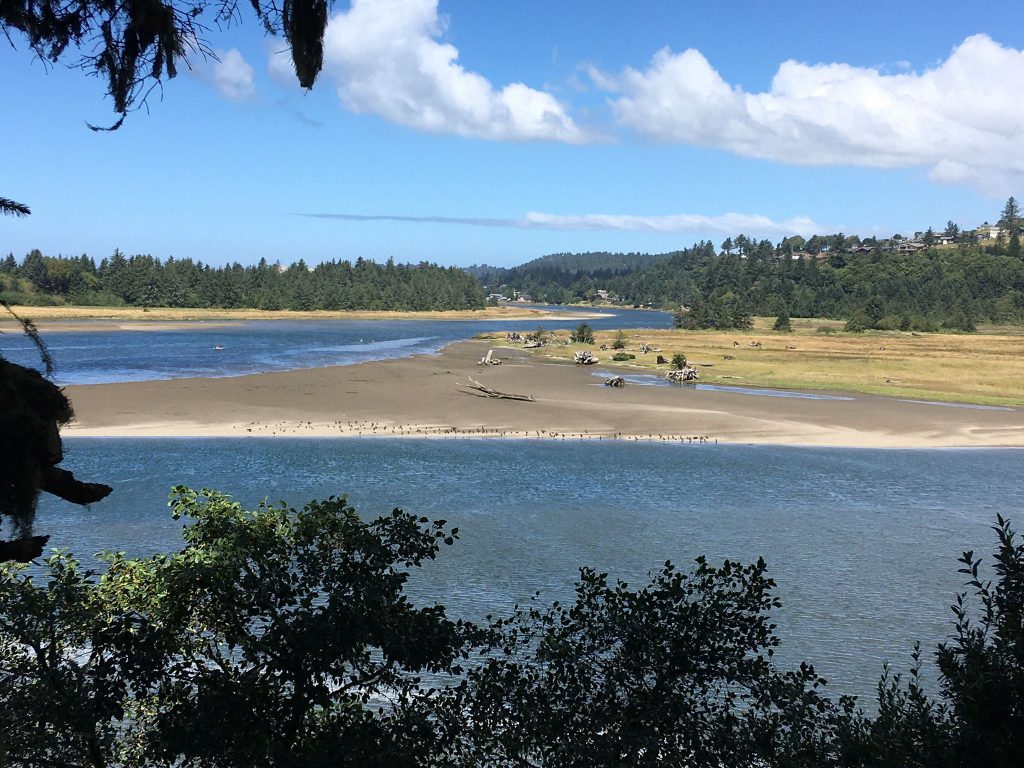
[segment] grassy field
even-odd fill
[[[699,369],[701,382],[805,390],[837,390],[906,398],[994,405],[1024,405],[1024,335],[1019,328],[988,328],[974,334],[917,334],[898,332],[845,333],[842,321],[814,320],[793,320],[793,334],[770,331],[774,318],[757,318],[753,330],[737,332],[663,330],[653,331],[626,331],[626,351],[637,359],[619,364],[611,361],[616,331],[597,332],[595,345],[564,345],[569,333],[560,331],[555,344],[536,350],[537,354],[571,360],[575,351],[588,348],[599,358],[600,364],[633,372],[663,373],[669,366],[655,364],[658,354],[669,360],[680,351]],[[641,354],[639,348],[644,342],[662,351]],[[505,334],[489,334],[500,345]],[[610,348],[600,351],[601,343]]]

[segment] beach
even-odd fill
[[[42,332],[81,332],[117,330],[150,332],[191,329],[198,324],[208,328],[228,327],[250,321],[313,320],[468,320],[505,321],[534,320],[540,321],[565,320],[564,314],[532,306],[491,306],[475,310],[418,311],[323,310],[307,311],[199,308],[166,308],[58,306],[12,306],[19,317],[31,319]],[[21,334],[21,327],[13,317],[4,313],[0,318],[0,333]],[[608,316],[599,310],[574,313],[573,319],[591,319]]]
[[[76,420],[63,431],[67,436],[232,437],[284,438],[297,436],[490,437],[543,439],[648,440],[877,448],[1024,447],[1024,409],[969,407],[836,392],[774,396],[740,388],[698,389],[689,386],[659,387],[629,383],[621,389],[604,386],[592,368],[548,359],[521,349],[498,348],[484,340],[456,342],[435,354],[341,366],[229,377],[70,386],[65,389],[76,411]],[[499,392],[533,396],[533,402],[486,398],[467,389],[471,379]],[[477,363],[492,348],[504,364],[484,367]]]

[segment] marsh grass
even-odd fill
[[[595,332],[595,345],[608,344],[608,351],[594,350],[602,364],[636,371],[663,372],[670,366],[655,364],[659,354],[669,361],[679,351],[700,370],[701,382],[787,389],[859,392],[891,397],[991,405],[1024,405],[1024,334],[1020,328],[989,327],[972,334],[940,333],[878,332],[844,333],[842,322],[816,319],[794,319],[791,333],[770,331],[774,318],[758,318],[750,331],[626,330],[627,351],[637,359],[621,364],[611,360],[616,330]],[[580,346],[556,343],[535,353],[569,361]],[[645,342],[661,351],[642,354],[639,347]],[[491,334],[491,338],[502,339],[505,334]]]

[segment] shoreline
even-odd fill
[[[711,437],[702,443],[682,436],[662,436],[658,437],[638,436],[603,437],[595,435],[535,436],[530,437],[508,433],[497,435],[471,433],[407,435],[375,434],[282,434],[274,436],[266,435],[212,434],[194,435],[172,434],[126,434],[112,433],[94,434],[86,430],[85,433],[62,433],[62,439],[77,441],[165,440],[180,441],[233,440],[237,441],[294,440],[401,440],[440,441],[459,440],[487,442],[498,441],[516,443],[543,442],[583,442],[635,444],[738,446],[768,450],[781,449],[820,449],[855,452],[860,451],[932,451],[947,452],[1024,451],[1024,445],[874,445],[822,444],[786,442],[753,442],[737,440],[718,440]]]
[[[566,314],[529,306],[517,307],[506,306],[488,307],[477,310],[412,311],[328,310],[304,311],[239,309],[156,308],[148,310],[136,307],[26,306],[12,306],[19,316],[31,319],[42,332],[79,332],[121,330],[130,331],[155,331],[178,330],[199,327],[207,328],[230,327],[253,321],[403,320],[462,321],[468,320],[490,322],[509,321],[557,321],[566,319]],[[596,319],[610,316],[608,312],[595,308],[588,311],[572,312],[569,320]],[[21,327],[12,317],[0,317],[0,333],[21,333]]]
[[[830,447],[911,448],[1024,447],[1024,409],[988,410],[943,407],[851,392],[844,400],[762,396],[730,392],[634,385],[619,389],[602,386],[587,367],[553,363],[517,349],[497,349],[485,340],[451,342],[438,353],[343,366],[205,379],[198,378],[66,387],[78,418],[62,432],[67,437],[226,437],[253,438],[321,437],[385,437],[389,438],[637,441]],[[487,398],[464,392],[470,377],[500,392],[535,395],[534,403]],[[477,365],[490,348],[505,361],[500,367]]]

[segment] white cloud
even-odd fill
[[[298,88],[299,84],[295,71],[290,49],[286,41],[280,38],[273,37],[266,43],[267,61],[267,71],[278,84]]]
[[[767,216],[735,213],[731,212],[715,216],[699,214],[680,214],[653,216],[613,214],[560,215],[534,212],[529,212],[524,219],[525,227],[564,230],[607,230],[668,233],[696,233],[733,235],[743,233],[757,237],[783,237],[796,234],[808,236],[819,230],[818,225],[809,217],[797,217],[784,221],[775,221]]]
[[[837,64],[810,65],[790,60],[780,65],[768,92],[750,93],[725,81],[700,51],[692,49],[679,53],[660,50],[643,72],[628,68],[615,77],[591,70],[596,86],[619,94],[610,101],[618,122],[651,139],[719,148],[745,156],[806,165],[847,164],[886,168],[927,167],[935,183],[973,184],[991,193],[1005,193],[1007,186],[1024,181],[1024,103],[1020,85],[1024,80],[1024,52],[1002,46],[983,34],[966,38],[943,63],[920,73],[883,74],[879,69]]]
[[[393,122],[423,131],[497,140],[541,140],[577,143],[588,139],[562,104],[550,94],[516,82],[497,89],[484,77],[458,64],[458,49],[439,40],[444,31],[444,22],[438,15],[437,0],[353,0],[350,10],[332,16],[325,39],[325,72],[336,84],[340,100],[352,112],[375,114]]]
[[[233,101],[244,101],[253,97],[256,91],[253,68],[248,63],[237,49],[233,48],[227,51],[217,51],[217,60],[212,63],[211,71],[213,84],[219,93],[226,98]]]
[[[410,216],[395,214],[311,213],[301,215],[313,218],[353,221],[392,221],[408,223],[450,224],[520,229],[652,232],[667,234],[684,233],[735,235],[741,233],[756,237],[779,238],[797,234],[808,236],[823,230],[816,222],[805,216],[796,217],[783,221],[776,221],[764,215],[731,213],[714,216],[699,214],[650,215],[604,214],[584,214],[566,215],[531,212],[520,218],[482,218],[437,216]]]

